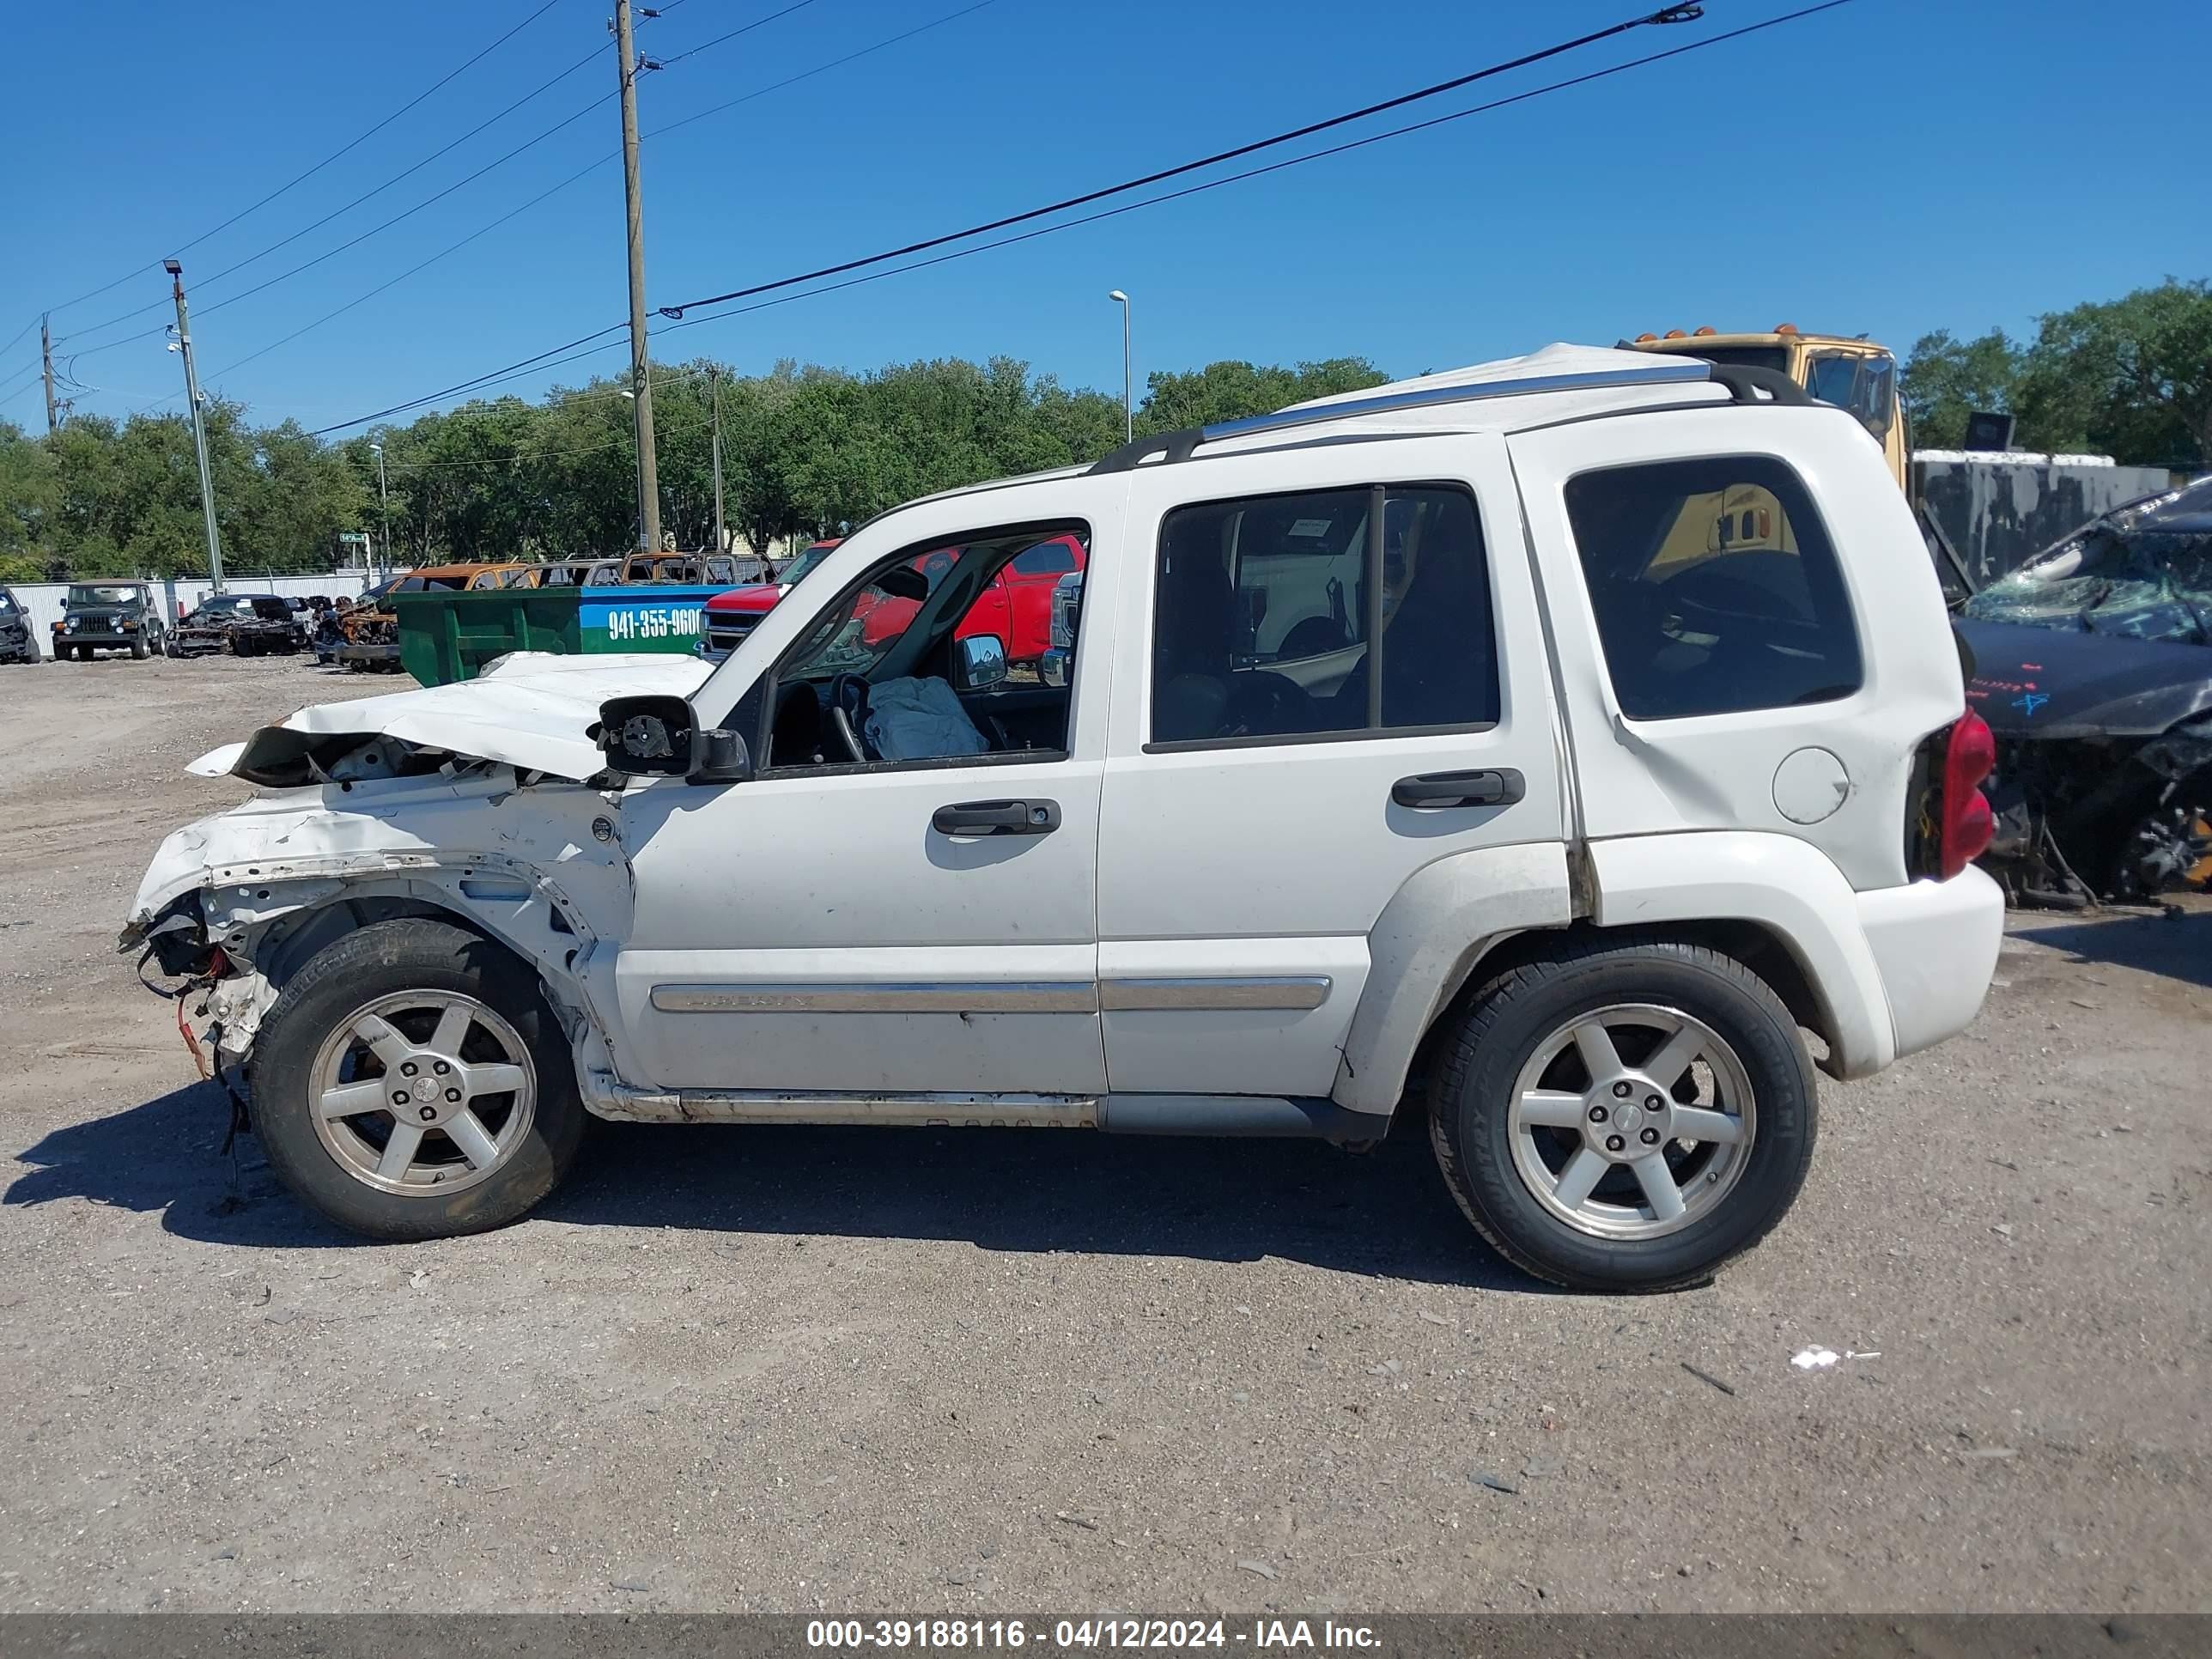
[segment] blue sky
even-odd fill
[[[1903,351],[1927,329],[2026,331],[2036,313],[2212,268],[2203,157],[2212,147],[2212,106],[2201,95],[2212,12],[2198,0],[2084,8],[2049,0],[1860,0],[1823,15],[1384,144],[996,252],[669,336],[657,358],[711,355],[752,371],[785,356],[859,369],[923,357],[1016,356],[1073,385],[1120,389],[1119,286],[1134,297],[1138,369],[1361,354],[1406,374],[1572,340],[1702,324],[1867,331]],[[1210,0],[1004,0],[657,139],[654,130],[959,10],[973,0],[817,0],[641,81],[649,300],[657,306],[791,274],[1088,189],[1501,60],[1633,15],[1638,1]],[[380,5],[80,0],[13,16],[0,82],[12,184],[0,258],[0,337],[141,264],[140,275],[53,318],[80,410],[116,415],[176,393],[179,370],[157,338],[86,350],[166,319],[159,260],[380,119],[534,11],[542,0],[386,0]],[[234,369],[229,367],[482,227],[617,146],[612,100],[386,232],[234,305],[219,302],[409,208],[613,89],[612,50],[374,200],[226,278],[216,275],[414,163],[605,42],[608,0],[558,0],[505,45],[332,166],[184,253],[204,380],[264,421],[339,422],[536,352],[626,316],[621,170],[611,162],[343,316]],[[1792,10],[1792,0],[1711,0],[1704,21],[1634,33],[1395,117],[1454,109]],[[683,0],[640,29],[641,50],[669,59],[791,0]],[[0,418],[38,423],[35,328],[0,352]],[[513,384],[526,395],[619,366],[617,349]]]

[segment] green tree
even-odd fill
[[[2110,453],[2124,463],[2199,466],[2212,459],[2212,283],[2170,278],[2156,287],[2138,289],[2116,301],[2087,303],[2042,317],[2015,393],[2024,426],[2033,428],[2038,447]]]
[[[1961,342],[1946,330],[1937,330],[1917,339],[1900,374],[1900,396],[1911,419],[1912,443],[1919,447],[1958,449],[1966,441],[1968,416],[1977,410],[2006,412],[2014,409],[2013,398],[2022,365],[2022,353],[2001,330],[1993,329],[1976,340]]]
[[[1189,373],[1151,373],[1137,425],[1145,433],[1175,431],[1276,410],[1295,403],[1370,388],[1384,383],[1389,378],[1365,358],[1352,357],[1299,363],[1295,368],[1261,367],[1242,361],[1220,361]]]

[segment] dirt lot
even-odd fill
[[[1813,1181],[1784,1230],[1707,1289],[1642,1301],[1554,1296],[1503,1267],[1464,1228],[1413,1136],[1361,1158],[1307,1145],[1160,1143],[1065,1135],[608,1127],[539,1217],[497,1236],[428,1246],[365,1247],[329,1231],[277,1191],[245,1141],[241,1206],[229,1200],[222,1109],[112,942],[158,836],[244,792],[183,775],[189,758],[304,702],[393,689],[282,660],[0,669],[0,1609],[776,1608],[787,1610],[2185,1609],[2211,1608],[2212,915],[2023,922],[1973,1032],[1873,1082],[1828,1090]],[[1808,1345],[1847,1355],[1826,1371],[1791,1369]]]

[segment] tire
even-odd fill
[[[94,654],[92,647],[82,645],[72,647],[76,661],[88,663],[94,659]]]
[[[1808,1169],[1817,1129],[1817,1077],[1794,1021],[1770,986],[1741,963],[1709,948],[1633,937],[1577,944],[1554,958],[1509,970],[1481,984],[1444,1038],[1430,1088],[1431,1139],[1447,1185],[1472,1224],[1503,1256],[1528,1273],[1575,1290],[1652,1293],[1699,1284],[1774,1228],[1794,1201]],[[1673,1073],[1664,1056],[1677,1041],[1691,1054],[1679,1077],[1656,1083],[1643,1066]],[[1619,1060],[1617,1070],[1590,1064],[1584,1034],[1594,1025],[1607,1032],[1595,1053]],[[1602,1171],[1594,1188],[1580,1181],[1579,1159]]]
[[[132,638],[129,647],[130,654],[133,660],[143,661],[149,657],[149,648],[143,635]]]
[[[261,1025],[252,1064],[252,1119],[273,1170],[300,1200],[342,1227],[380,1241],[415,1241],[483,1231],[516,1221],[551,1191],[574,1159],[586,1121],[567,1045],[534,975],[504,948],[445,922],[407,918],[374,924],[345,936],[309,961],[286,986]],[[465,1074],[493,1078],[487,1063],[520,1078],[525,1089],[471,1095],[455,1113],[476,1125],[467,1138],[488,1152],[480,1168],[465,1153],[462,1130],[405,1126],[416,1138],[402,1149],[417,1159],[386,1179],[403,1115],[388,1109],[387,1078],[410,1094],[406,1114],[446,1111],[428,1059],[443,1028],[401,1006],[445,999],[474,1005]],[[358,1035],[362,1023],[375,1031],[378,1007],[392,1014],[383,1030],[423,1062],[410,1084]],[[373,1100],[359,1115],[325,1117],[318,1103],[343,1087],[362,1090]]]

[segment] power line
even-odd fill
[[[204,278],[199,286],[219,281],[286,246],[346,214],[458,148],[597,59],[605,49],[598,47],[447,143],[311,223]],[[607,101],[602,96],[491,164],[376,228],[379,231],[396,223],[554,134]],[[164,307],[167,301],[151,303],[93,325],[85,325],[66,338],[93,332]],[[85,350],[106,349],[146,336],[142,333],[101,343]],[[320,262],[319,258],[272,281],[281,281]],[[261,290],[258,287],[216,302],[220,305]],[[343,252],[355,244],[349,242],[331,252]]]
[[[1474,106],[1393,129],[1032,230],[797,293],[788,293],[732,311],[672,323],[656,331],[654,338],[678,329],[696,326],[925,269],[975,254],[1005,247],[1287,169],[1532,100],[1700,50],[1850,3],[1852,0],[1825,0],[1820,3],[1682,46],[1647,55]]]
[[[973,14],[994,3],[995,0],[977,0],[972,4],[742,95],[652,130],[644,135],[647,138],[658,138],[694,123],[776,92]]]
[[[347,154],[410,112],[550,10],[561,0],[547,0],[514,27],[400,107],[337,150],[216,226],[172,250],[172,255],[183,252],[230,227]]]
[[[536,10],[415,98],[322,160],[216,227],[177,246],[173,252],[180,253],[233,225],[305,180],[406,113],[504,44],[560,2],[546,0]],[[143,263],[118,278],[48,309],[51,313],[64,310],[106,293],[143,274],[149,267]],[[104,323],[89,328],[107,326]]]
[[[686,309],[769,293],[877,264],[996,228],[1010,227],[1049,213],[1184,173],[1206,162],[1186,164],[1126,184],[877,255],[660,311],[673,320],[654,337],[676,327],[694,326],[905,273],[1249,179],[1524,101],[1716,46],[1852,3],[1852,0],[1826,1],[1699,40],[1462,110],[1071,220],[978,246],[708,317],[684,319]],[[367,416],[319,428],[313,436],[342,431],[453,396],[567,364],[613,348],[610,343],[592,344],[626,325],[617,324],[526,359]],[[1395,107],[1499,73],[1502,67],[1473,74],[1342,117],[1297,130],[1301,135],[1329,130],[1364,113]],[[1598,40],[1650,21],[1692,20],[1702,9],[1672,7],[1583,39]],[[1267,140],[1223,154],[1247,155],[1281,140]],[[1558,55],[1565,48],[1553,48],[1515,62],[1524,64]]]
[[[670,57],[658,60],[656,66],[663,70],[750,32],[814,3],[817,0],[795,0],[781,9]],[[662,13],[672,8],[661,8]]]
[[[461,189],[597,110],[617,94],[609,94],[591,102],[483,167],[348,240],[283,272],[203,307],[203,316],[276,286],[360,245]],[[217,281],[301,239],[430,164],[599,58],[605,48],[594,47],[591,52],[436,151],[310,224],[203,280],[201,286]],[[679,55],[687,58],[748,33],[816,1],[801,0]],[[165,329],[156,327],[81,348],[84,353],[104,350],[161,334]],[[158,301],[76,331],[76,334],[89,333],[163,307]],[[531,206],[591,170],[586,168],[525,204]],[[330,315],[342,314],[350,305]],[[441,254],[422,263],[434,263]]]
[[[216,380],[326,324],[471,243],[482,235],[571,185],[621,155],[619,149],[611,150],[522,204],[385,283],[208,377]],[[995,0],[977,0],[972,4],[677,121],[647,133],[645,137],[654,137],[824,73],[984,9]]]
[[[1109,186],[873,255],[792,276],[659,308],[662,315],[676,320],[693,307],[718,304],[853,270],[1060,212],[1350,124],[1561,55],[1638,27],[1693,21],[1704,15],[1702,4],[1675,4],[1492,66],[1280,133]]]

